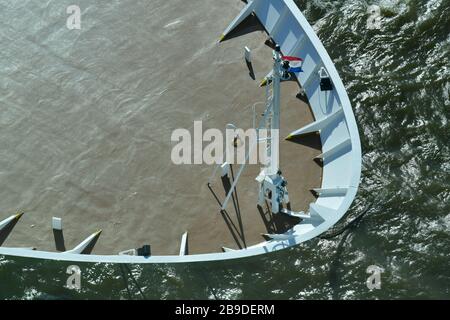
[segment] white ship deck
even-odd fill
[[[141,64],[148,61],[148,75],[130,73],[127,90],[106,84],[101,73],[89,72],[87,86],[93,88],[81,105],[75,97],[80,89],[67,82],[63,87],[40,69],[42,65],[31,65],[25,62],[27,58],[10,49],[16,64],[26,63],[31,71],[43,75],[42,79],[32,77],[4,101],[8,107],[30,112],[21,123],[26,131],[15,128],[21,148],[11,147],[12,142],[2,141],[15,155],[16,161],[7,165],[2,183],[0,221],[17,211],[25,212],[18,222],[0,231],[0,253],[63,260],[118,262],[176,262],[227,259],[271,252],[308,240],[325,231],[344,215],[353,200],[359,182],[361,154],[357,129],[345,89],[329,57],[303,16],[291,0],[280,1],[274,6],[270,0],[255,0],[246,7],[255,14],[268,33],[254,26],[255,32],[245,33],[255,24],[249,23],[228,36],[226,41],[216,44],[218,36],[237,13],[241,5],[236,3],[233,9],[226,1],[207,6],[201,1],[194,2],[193,13],[182,17],[171,17],[169,7],[164,19],[147,19],[146,28],[171,33],[171,43],[141,43],[134,59],[142,58]],[[248,166],[237,187],[237,201],[230,202],[226,214],[221,214],[219,205],[207,185],[213,166],[202,165],[176,166],[170,162],[170,133],[177,128],[191,128],[194,120],[203,120],[205,128],[225,128],[227,122],[246,129],[251,126],[253,114],[251,108],[254,103],[264,101],[264,89],[258,87],[258,83],[272,68],[272,50],[264,43],[268,34],[280,45],[283,53],[300,56],[306,59],[298,82],[282,82],[280,138],[298,132],[298,136],[280,142],[281,168],[289,183],[289,192],[294,211],[308,211],[313,217],[302,221],[279,214],[275,216],[257,208],[257,185],[254,179],[260,166]],[[64,247],[71,250],[97,229],[103,230],[90,254],[58,253],[51,225],[52,216],[61,217],[64,225]],[[40,93],[61,90],[61,101],[68,101],[65,111],[46,110],[45,104],[33,110],[36,98],[30,93],[37,85]],[[324,67],[332,79],[334,90],[330,92],[325,107],[321,101],[317,75],[318,67]],[[152,253],[150,257],[116,255],[121,251],[139,247],[150,243]],[[243,56],[244,45],[253,49],[255,81],[250,78]],[[130,62],[128,56],[117,54],[113,73],[127,72]],[[17,37],[17,50],[29,45],[31,52],[36,45],[11,29],[8,36]],[[187,230],[189,255],[179,256],[181,236]],[[218,178],[211,188],[221,202],[224,198],[224,186]],[[135,99],[135,108],[127,113],[115,101],[131,102]],[[35,155],[33,164],[20,159],[25,148]],[[283,239],[267,241],[261,237],[263,233],[286,235]],[[97,130],[96,140],[83,141],[85,130]],[[55,124],[43,127],[39,121],[40,117],[54,117]],[[52,140],[53,150],[38,147],[40,139]],[[309,104],[296,97],[301,84],[305,89]],[[89,70],[89,60],[84,60],[73,69]],[[61,69],[72,65],[69,60],[60,59]],[[147,92],[146,78],[155,90]],[[173,72],[167,72],[167,66],[173,60]],[[42,56],[45,64],[56,60]],[[221,253],[222,246],[234,250]],[[312,189],[316,189],[318,197],[313,196]],[[64,134],[56,134],[65,126]]]

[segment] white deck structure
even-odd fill
[[[315,33],[293,0],[254,0],[249,2],[224,32],[222,39],[251,14],[255,14],[275,43],[280,45],[283,55],[296,56],[303,58],[303,73],[297,74],[297,79],[305,92],[313,112],[315,121],[291,133],[292,136],[316,132],[320,134],[323,153],[319,156],[323,161],[323,176],[321,188],[316,190],[318,197],[315,203],[311,203],[305,218],[286,233],[266,235],[270,240],[240,250],[224,249],[224,253],[195,254],[191,255],[187,254],[187,234],[183,235],[179,255],[154,256],[118,255],[101,255],[79,254],[88,243],[83,242],[75,249],[59,253],[34,250],[27,248],[16,248],[0,247],[0,254],[7,255],[55,260],[89,262],[128,263],[172,263],[209,261],[239,258],[263,254],[291,247],[316,237],[334,225],[348,210],[356,194],[360,178],[361,168],[361,149],[357,126],[345,88],[328,54]],[[334,88],[329,91],[320,91],[320,74],[328,75]],[[0,222],[0,229],[21,217],[14,216]],[[93,234],[87,241],[98,234]]]

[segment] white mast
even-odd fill
[[[267,158],[268,162],[267,166],[264,170],[265,175],[270,176],[276,175],[279,170],[279,140],[280,118],[280,85],[282,74],[282,57],[280,48],[278,45],[273,53],[274,62],[272,75],[268,82],[267,89],[268,87],[267,96],[267,104],[270,105],[269,114],[266,118],[267,142]],[[270,88],[272,88],[272,92],[270,92]]]
[[[267,164],[262,168],[260,173],[256,179],[260,185],[258,204],[262,205],[265,200],[270,201],[272,213],[276,213],[280,212],[283,203],[289,203],[287,188],[286,187],[287,183],[285,179],[281,174],[279,166],[279,140],[280,118],[280,100],[281,80],[289,78],[289,62],[283,61],[283,57],[279,46],[277,45],[273,53],[274,64],[272,75],[267,79],[267,112],[265,128],[267,135],[267,143],[266,154]]]

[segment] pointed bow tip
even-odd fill
[[[285,140],[290,140],[295,136],[291,135],[287,135],[289,136],[285,137]]]
[[[21,218],[24,214],[24,212],[20,212],[22,213],[19,213],[15,215],[15,219],[17,219],[17,220]]]
[[[220,43],[225,39],[225,35],[223,33],[218,40],[218,43]]]

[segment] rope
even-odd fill
[[[320,236],[320,239],[331,239],[336,237],[342,234],[343,232],[352,227],[357,227],[359,223],[364,216],[372,207],[370,205],[368,208],[361,213],[355,218],[346,225],[339,230],[333,233],[327,234]]]
[[[131,301],[132,297],[131,292],[130,292],[127,278],[123,269],[123,267],[120,263],[119,266],[122,276],[122,278],[124,282],[128,295],[128,296]]]
[[[131,278],[134,284],[138,290],[140,294],[145,301],[146,297],[138,283],[134,277],[128,265],[126,264],[119,264],[126,288],[130,299],[132,299],[130,290],[129,289],[128,278],[125,273],[124,268],[126,268],[128,272],[127,271],[128,274]]]

